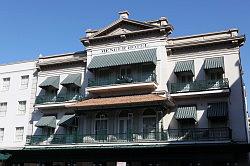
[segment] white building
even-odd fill
[[[209,165],[230,165],[241,164],[247,160],[246,146],[248,142],[248,125],[240,55],[240,47],[245,43],[245,36],[239,34],[235,28],[225,31],[179,37],[170,37],[173,30],[172,26],[164,16],[154,21],[143,22],[130,19],[127,11],[119,13],[120,17],[109,25],[98,30],[86,30],[86,36],[80,39],[87,51],[44,57],[40,57],[37,62],[38,74],[35,108],[30,120],[31,131],[27,136],[26,145],[19,153],[17,151],[9,161],[13,163],[25,163],[45,165],[107,165],[112,166],[118,163],[135,166],[146,165]]]
[[[35,61],[29,61],[25,62],[20,62],[9,64],[0,65],[0,123],[0,149],[16,149],[23,148],[26,142],[26,136],[29,132],[29,122],[31,118],[31,115],[34,110],[33,106],[35,101],[36,81],[37,77],[36,74],[36,65]]]

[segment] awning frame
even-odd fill
[[[68,74],[68,75],[60,84],[66,87],[71,86],[69,85],[73,85],[77,87],[81,87],[81,84],[82,74],[80,73],[76,74]]]
[[[41,117],[35,125],[37,127],[43,128],[44,127],[52,128],[56,128],[56,116],[44,116],[42,117]]]
[[[194,60],[189,60],[187,61],[180,61],[176,62],[174,70],[174,73],[177,75],[181,73],[190,73],[193,77],[195,73],[194,64]]]
[[[51,87],[58,90],[59,88],[60,76],[51,76],[53,77],[48,77],[38,86],[43,89],[48,89],[46,88]]]
[[[210,103],[208,104],[207,113],[207,118],[211,120],[223,119],[226,120],[228,119],[228,110],[229,112],[228,103],[226,102],[218,102],[216,103]]]
[[[94,56],[90,62],[87,68],[90,70],[92,70],[100,68],[110,67],[127,65],[145,63],[152,63],[156,65],[157,61],[156,50],[156,48],[152,49],[148,49],[133,51],[128,52],[124,52],[102,55],[98,56]]]
[[[178,106],[176,109],[174,116],[176,120],[193,120],[197,122],[197,109],[196,105],[181,105],[183,106]]]
[[[216,57],[212,58],[206,58],[204,62],[204,69],[206,72],[211,71],[218,70],[222,72],[223,74],[224,72],[224,58],[222,57]]]

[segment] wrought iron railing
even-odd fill
[[[175,93],[190,92],[204,91],[209,90],[224,89],[229,88],[229,82],[227,78],[223,78],[225,79],[215,80],[198,80],[193,82],[187,83],[171,83],[171,93]]]
[[[47,95],[39,96],[36,97],[36,104],[52,103],[58,103],[68,101],[78,101],[83,99],[83,95],[81,94],[68,94],[64,95],[59,95],[51,96]]]
[[[111,85],[116,84],[134,83],[147,82],[156,82],[156,75],[155,73],[147,74],[142,73],[143,74],[139,74],[141,75],[137,77],[119,76],[115,78],[109,77],[108,77],[105,79],[101,79],[97,78],[91,79],[88,80],[88,87],[99,86]]]
[[[170,129],[159,132],[154,132],[134,133],[130,132],[126,133],[110,134],[87,134],[83,135],[75,134],[70,135],[60,134],[54,134],[49,136],[47,135],[28,135],[26,139],[26,145],[40,145],[63,144],[78,144],[85,143],[89,144],[110,143],[122,143],[145,142],[188,142],[211,141],[230,141],[232,137],[230,128],[195,128],[193,129]]]

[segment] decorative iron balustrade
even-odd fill
[[[135,77],[124,76],[112,77],[108,77],[105,79],[96,78],[94,79],[89,79],[88,82],[88,87],[99,86],[111,85],[116,84],[134,83],[147,82],[156,82],[156,74],[154,73],[149,74],[147,73],[142,73],[141,76]]]
[[[225,79],[215,80],[198,80],[193,82],[187,83],[171,83],[171,93],[175,93],[192,92],[202,91],[211,90],[225,89],[229,88],[229,82],[227,78],[223,78]]]
[[[82,135],[74,134],[70,135],[62,134],[54,134],[49,136],[47,135],[31,135],[27,136],[26,141],[26,145],[40,145],[63,144],[83,144],[81,143],[89,144],[112,143],[123,143],[146,142],[188,142],[211,141],[230,141],[232,137],[230,128],[194,128],[192,129],[171,129],[165,130],[161,132],[155,132],[133,133],[133,132],[113,134],[88,134]]]
[[[69,101],[78,101],[83,99],[85,97],[81,94],[68,94],[64,95],[59,95],[51,96],[47,95],[39,96],[36,97],[36,102],[34,103],[38,104],[51,103],[59,103]]]

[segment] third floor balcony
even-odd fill
[[[156,53],[156,49],[147,49],[143,50],[133,51],[128,52],[124,52],[94,56],[88,66],[88,70],[91,72],[90,77],[88,81],[88,86],[86,90],[90,93],[95,95],[100,96],[104,95],[105,96],[110,94],[110,92],[115,93],[129,93],[133,92],[134,94],[138,93],[147,92],[151,92],[155,90],[157,86],[156,81],[156,76],[155,71],[157,60]]]
[[[74,101],[78,101],[82,99],[83,99],[83,95],[79,93],[73,93],[75,94],[70,94],[54,95],[40,95],[36,97],[36,99],[35,103],[38,104],[52,104],[68,102]]]
[[[93,77],[88,80],[88,84],[87,91],[93,94],[98,94],[98,95],[107,93],[112,92],[117,92],[121,93],[125,92],[129,92],[133,91],[134,93],[143,91],[150,92],[154,91],[157,87],[156,77],[155,70],[155,66],[151,65],[149,65],[135,64],[137,65],[121,66],[113,68],[98,70],[95,71]]]
[[[220,92],[229,92],[229,82],[227,78],[222,78],[224,79],[212,80],[198,80],[193,82],[181,83],[171,83],[171,94],[176,95],[180,94],[178,95],[185,94],[190,92],[197,93],[212,93],[217,91]]]

